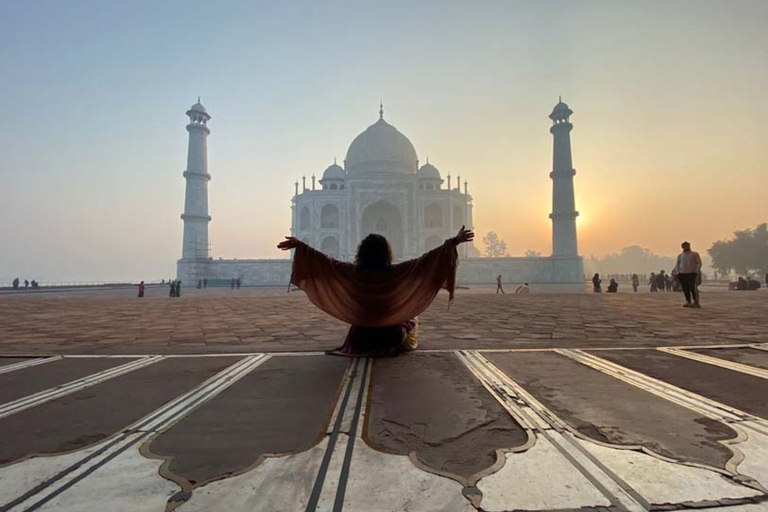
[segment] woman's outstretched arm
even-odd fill
[[[473,241],[475,235],[473,231],[467,229],[463,225],[459,230],[456,236],[450,239],[448,239],[458,246],[459,244]]]
[[[278,244],[277,247],[282,250],[289,250],[297,248],[300,244],[304,243],[294,237],[285,237],[286,239]]]

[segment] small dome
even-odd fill
[[[208,114],[206,108],[200,103],[200,99],[198,97],[198,102],[191,107],[190,106],[190,111],[199,112],[206,114]]]
[[[573,112],[566,103],[565,103],[560,99],[558,103],[557,103],[549,117],[552,119],[561,119],[569,117]]]
[[[350,175],[383,172],[392,172],[408,174],[415,173],[418,159],[416,151],[410,140],[393,126],[384,121],[383,116],[354,139],[347,152],[345,167]]]
[[[345,179],[345,172],[343,168],[338,165],[334,163],[330,166],[324,171],[322,176],[322,180],[337,179],[341,180]]]
[[[418,179],[442,179],[438,169],[431,164],[427,163],[420,168],[419,167],[418,174]]]

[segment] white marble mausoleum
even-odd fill
[[[384,119],[384,110],[380,105],[379,119],[354,139],[348,149],[342,166],[335,162],[324,170],[319,180],[314,174],[309,180],[305,176],[294,184],[291,234],[335,258],[353,261],[358,243],[370,233],[381,233],[389,240],[396,260],[409,259],[439,245],[463,225],[473,229],[473,201],[468,191],[468,182],[459,176],[444,175],[428,161],[421,165],[415,147],[409,139]],[[577,251],[576,218],[570,145],[571,111],[566,104],[559,102],[550,116],[554,140],[553,167],[550,176],[553,181],[553,254],[549,257],[527,258],[481,258],[472,244],[460,245],[459,283],[492,283],[500,273],[506,283],[582,283],[583,262]],[[184,213],[181,217],[184,223],[182,257],[177,263],[177,277],[190,287],[205,279],[214,284],[240,277],[243,285],[270,285],[287,284],[290,274],[290,259],[250,260],[212,259],[209,249],[207,183],[211,178],[208,172],[207,147],[209,113],[199,101],[187,111],[189,139],[187,170],[183,173],[187,183]]]

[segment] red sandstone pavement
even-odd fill
[[[342,344],[347,326],[315,308],[301,292],[286,294],[284,289],[190,290],[178,300],[161,295],[137,299],[131,290],[113,293],[101,291],[49,294],[5,294],[0,296],[0,355],[75,354],[224,353],[328,350]],[[702,310],[683,309],[681,293],[600,294],[532,294],[528,296],[496,295],[488,288],[477,288],[459,291],[449,311],[446,295],[442,293],[421,317],[421,349],[644,347],[751,343],[768,342],[768,292],[705,292]]]

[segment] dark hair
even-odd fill
[[[392,253],[391,248],[387,240],[384,236],[377,234],[370,234],[361,241],[358,248],[355,260],[355,264],[358,269],[366,271],[377,271],[388,270],[392,263]]]

